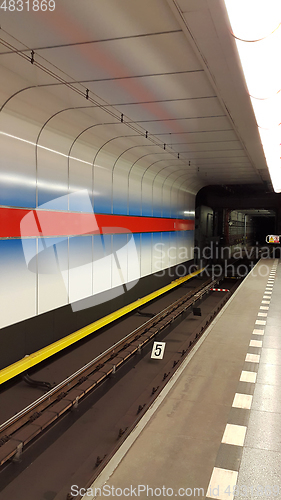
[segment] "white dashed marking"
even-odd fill
[[[249,409],[251,408],[252,400],[253,396],[251,395],[236,393],[232,404],[232,407],[247,409]]]
[[[263,345],[262,341],[255,340],[251,340],[249,345],[251,346],[249,347],[262,347],[262,343]]]
[[[259,363],[260,359],[260,355],[256,354],[247,353],[245,360],[247,362]]]
[[[255,335],[264,335],[264,330],[260,329],[254,329],[252,333]]]
[[[240,380],[241,382],[245,382],[254,383],[256,382],[257,374],[256,372],[244,371],[241,372]]]
[[[225,469],[218,468],[214,467],[213,471],[207,491],[207,495],[206,496],[210,498],[214,498],[218,500],[229,500],[233,499],[234,494],[235,486],[237,482],[238,472]]]
[[[222,443],[234,445],[239,446],[243,446],[247,429],[247,427],[245,426],[231,424],[227,424],[222,438]]]

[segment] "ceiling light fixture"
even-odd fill
[[[275,192],[281,192],[281,163],[280,156],[281,150],[280,146],[281,140],[281,95],[280,91],[281,77],[279,60],[281,48],[281,0],[246,0],[224,0],[235,39],[251,101],[259,129],[260,137],[273,186]],[[275,28],[278,21],[280,26]],[[267,98],[264,96],[272,96]]]

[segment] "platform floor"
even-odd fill
[[[98,498],[103,496],[136,497],[183,497],[200,499],[266,499],[281,498],[281,335],[280,331],[281,313],[280,303],[281,287],[281,266],[278,260],[264,259],[257,264],[214,321],[131,434],[88,491],[83,500]]]

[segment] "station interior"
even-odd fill
[[[281,8],[279,0],[75,0],[0,0],[0,500],[92,500],[103,496],[136,497],[181,497],[227,500],[281,498],[281,370],[280,310],[281,276],[281,159],[280,90]]]

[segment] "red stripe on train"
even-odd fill
[[[0,207],[0,237],[29,237],[52,236],[63,236],[89,234],[117,234],[129,232],[135,233],[179,231],[194,229],[194,220],[176,219],[149,217],[97,214],[52,211],[40,210],[31,210]]]

